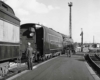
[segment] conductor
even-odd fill
[[[29,41],[27,45],[28,45],[28,46],[26,50],[27,63],[29,71],[30,70],[32,70],[32,66],[33,56],[33,48],[31,47],[31,43]]]

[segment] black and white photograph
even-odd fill
[[[100,0],[0,0],[0,80],[100,80]]]

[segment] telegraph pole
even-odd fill
[[[81,52],[83,52],[83,29],[81,27],[81,35],[80,33],[81,39]]]
[[[71,3],[73,2],[69,2],[68,5],[70,9],[69,14],[69,34],[71,39],[72,37],[72,22],[71,17],[72,19],[71,12],[71,8],[73,4]]]

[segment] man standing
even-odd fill
[[[67,53],[67,57],[71,57],[71,48],[69,46],[66,50]]]
[[[26,52],[27,61],[28,69],[31,70],[32,70],[32,66],[33,56],[33,47],[32,49],[31,44],[32,43],[28,42],[28,46]]]

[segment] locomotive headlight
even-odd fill
[[[29,36],[32,37],[33,37],[35,33],[35,29],[32,27],[30,27],[29,30],[30,31]]]
[[[34,36],[34,33],[30,33],[30,35],[29,33],[30,37]]]

